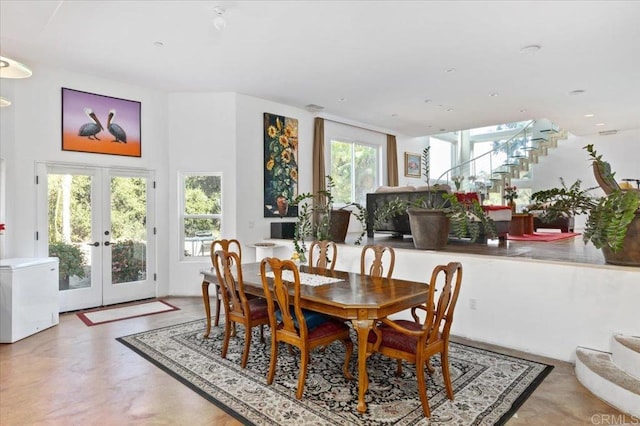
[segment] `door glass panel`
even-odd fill
[[[147,280],[147,183],[146,179],[137,177],[111,177],[111,223],[110,238],[104,238],[111,243],[111,282],[115,284]]]
[[[94,243],[91,236],[92,222],[91,195],[92,177],[84,175],[58,174],[49,174],[47,184],[48,192],[49,256],[59,258],[59,290],[68,290],[91,287],[91,273],[92,247]]]

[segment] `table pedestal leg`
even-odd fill
[[[357,408],[358,412],[362,413],[366,412],[365,394],[368,388],[369,383],[368,381],[367,366],[366,362],[368,357],[367,350],[368,335],[373,325],[373,320],[357,320],[353,319],[352,323],[357,332],[358,340],[358,403]]]

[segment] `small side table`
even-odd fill
[[[256,261],[260,262],[263,258],[270,257],[274,257],[274,249],[280,245],[274,243],[268,242],[257,242],[259,243],[248,244],[248,246],[256,249]]]
[[[510,223],[509,234],[515,236],[521,236],[524,234],[534,234],[533,218],[532,214],[524,213],[526,214],[512,214],[511,222]]]

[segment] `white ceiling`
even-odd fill
[[[411,136],[417,136],[535,118],[547,118],[578,136],[613,129],[622,130],[640,128],[640,2],[594,1],[211,1],[0,1],[0,53],[31,66],[36,74],[40,65],[54,66],[169,92],[236,92],[299,107],[311,104],[324,106],[324,114]],[[214,6],[224,6],[227,28],[221,32],[213,28]],[[521,54],[521,47],[536,44],[542,47],[536,54]],[[585,90],[582,95],[568,95],[573,90]]]

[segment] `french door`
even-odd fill
[[[156,296],[155,273],[154,202],[153,173],[146,170],[92,167],[42,163],[37,165],[38,201],[38,256],[57,256],[60,260],[59,292],[61,312],[88,308],[148,298]]]

